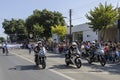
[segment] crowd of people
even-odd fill
[[[99,42],[97,40],[93,41],[89,41],[81,42],[75,41],[75,42],[77,45],[80,52],[81,53],[86,51],[86,49],[89,49],[94,43],[97,48],[98,46],[102,48],[104,52],[105,59],[108,61],[114,62],[119,61],[120,63],[120,42],[107,41],[105,42]],[[50,52],[50,51],[56,53],[66,53],[66,52],[70,47],[72,44],[68,43],[69,42],[63,41],[58,43],[52,42],[43,41],[43,45],[46,49],[46,50]],[[28,44],[27,46],[29,50],[29,54],[31,54],[31,53],[34,49],[36,45],[35,43],[31,44]],[[7,46],[6,48],[7,44],[8,43],[4,42],[2,44],[3,53],[5,53],[5,51],[7,48]]]
[[[86,49],[89,49],[94,43],[97,48],[98,46],[102,48],[100,49],[103,49],[104,53],[104,55],[107,61],[115,62],[118,61],[120,62],[120,42],[107,41],[105,42],[98,42],[96,39],[95,41],[91,41],[90,43],[90,41],[82,42],[81,43],[77,41],[74,41],[77,43],[79,51],[82,53],[84,51],[85,53]],[[49,44],[49,47],[47,44],[47,49],[50,51],[57,53],[65,53],[69,48],[71,44],[66,43],[68,42],[62,41],[64,42],[57,43]]]
[[[103,48],[104,54],[106,61],[117,62],[115,61],[120,61],[120,42],[111,42],[113,41],[102,42],[98,43],[100,42],[95,41],[95,44],[98,44],[96,46],[100,45],[99,46],[101,47],[102,50]],[[89,42],[85,42],[81,45],[85,45],[86,48],[89,48],[90,45],[91,47],[92,43],[92,42],[87,41]]]

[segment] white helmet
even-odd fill
[[[72,46],[73,45],[77,46],[76,42],[72,42]]]
[[[36,43],[39,44],[43,42],[39,41]]]
[[[95,41],[92,41],[93,44],[95,44]]]

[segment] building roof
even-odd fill
[[[74,32],[85,31],[92,30],[92,28],[88,28],[91,26],[85,23],[84,24],[76,25],[72,27],[72,32]]]

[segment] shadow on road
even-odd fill
[[[53,55],[55,54],[51,55],[47,55],[47,57],[54,58],[64,58],[64,55],[60,54],[56,55],[58,54]]]
[[[83,66],[85,66],[89,67],[96,70],[91,71],[93,70],[89,71],[90,72],[104,72],[105,71],[110,73],[111,74],[120,74],[120,64],[108,64],[104,66],[98,65],[100,64],[96,64],[92,63],[94,64],[83,63]]]
[[[32,65],[19,65],[12,68],[9,68],[9,70],[20,70],[18,71],[27,70],[43,70],[40,66]]]
[[[47,53],[52,55],[47,55],[47,57],[56,58],[64,58],[65,56],[65,54],[61,53],[56,53],[48,51],[49,52]]]
[[[63,65],[54,65],[48,69],[76,69],[76,67],[71,65],[69,66],[65,65],[61,64]]]

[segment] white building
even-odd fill
[[[98,40],[98,35],[95,31],[94,33],[91,27],[90,29],[88,24],[79,24],[81,25],[77,25],[73,27],[72,28],[71,32],[73,35],[73,41],[77,40],[78,41],[89,41]],[[68,31],[69,34],[69,26],[67,31]]]
[[[71,28],[71,30],[73,41],[77,41],[76,40],[80,42],[85,41],[91,41],[95,40],[102,41],[120,41],[120,29],[118,29],[117,25],[110,28],[106,30],[105,31],[104,35],[102,31],[96,32],[93,31],[92,28],[88,28],[91,26],[87,24],[79,24],[81,25],[76,25]],[[69,36],[70,32],[68,31],[70,31],[70,27],[67,27],[67,34],[68,34],[66,38],[66,39],[69,43]],[[54,41],[59,42],[59,37],[57,35],[53,35],[53,39]]]

